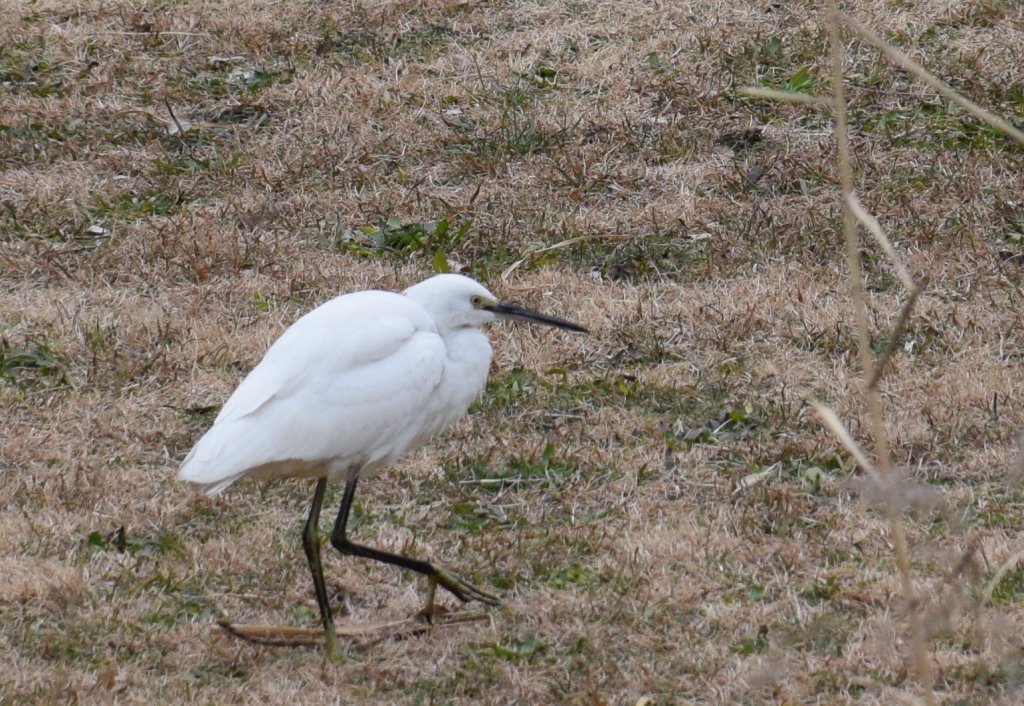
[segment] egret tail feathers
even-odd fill
[[[217,495],[242,476],[245,472],[244,464],[241,470],[237,468],[238,464],[224,458],[222,453],[225,446],[225,440],[220,430],[215,426],[197,443],[183,461],[177,474],[177,480],[195,483],[203,487],[204,492],[210,496]]]

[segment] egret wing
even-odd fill
[[[428,314],[416,303],[401,295],[387,292],[367,291],[340,296],[311,311],[293,324],[274,342],[261,361],[242,382],[221,409],[214,423],[240,418],[255,411],[272,398],[307,384],[319,374],[324,377],[342,374],[362,364],[385,359],[399,349],[415,332],[436,330]]]
[[[190,453],[179,472],[179,478],[205,484],[215,493],[239,477],[271,478],[290,476],[317,476],[337,472],[352,465],[369,466],[390,461],[436,430],[434,420],[423,418],[431,396],[443,376],[447,352],[443,341],[433,328],[433,322],[418,305],[397,294],[398,302],[383,300],[399,307],[381,307],[381,298],[350,295],[338,298],[309,314],[287,330],[234,393],[211,428]]]

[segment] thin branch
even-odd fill
[[[898,318],[885,349],[880,356],[867,386],[868,390],[875,391],[884,373],[886,366],[895,352],[906,328],[912,309],[921,293],[928,284],[927,279],[919,285],[914,285],[907,300],[902,307]]]
[[[854,458],[858,465],[871,476],[876,482],[881,480],[878,472],[865,453],[853,438],[832,409],[815,400],[809,400],[812,406],[818,414],[825,426],[829,428],[847,450]]]
[[[178,132],[179,137],[184,135],[185,131],[181,124],[176,117],[172,109],[168,99],[165,96],[164,100],[165,106]]]
[[[906,71],[913,74],[920,80],[933,88],[942,95],[960,106],[979,119],[1005,134],[1020,145],[1024,145],[1024,132],[970,100],[929,72],[905,54],[894,47],[872,30],[849,16],[842,15],[841,19],[850,29],[881,51],[886,56]]]
[[[846,195],[846,202],[856,219],[872,234],[895,268],[898,276],[907,290],[913,292],[916,288],[914,281],[902,263],[891,243],[882,230],[876,219],[861,204],[855,192]]]

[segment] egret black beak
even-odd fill
[[[590,333],[587,329],[574,323],[559,318],[546,315],[514,305],[502,303],[493,304],[482,308],[493,313],[500,318],[518,320],[535,323],[539,323],[581,333]]]

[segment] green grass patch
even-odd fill
[[[457,461],[446,472],[450,478],[477,486],[483,491],[495,493],[507,490],[527,488],[542,490],[564,487],[572,482],[580,470],[575,462],[556,456],[554,444],[548,443],[539,455],[516,455],[494,464],[488,459],[479,458],[466,462]]]
[[[528,407],[544,409],[553,414],[579,413],[582,409],[609,406],[638,411],[658,416],[672,416],[690,419],[703,417],[704,413],[714,409],[723,401],[728,389],[719,381],[700,387],[689,385],[666,387],[647,383],[635,375],[610,371],[606,374],[588,379],[570,381],[566,371],[558,369],[550,370],[547,378],[522,367],[516,367],[506,373],[490,376],[482,401],[476,403],[472,411],[486,414],[492,411],[508,412]],[[701,424],[710,417],[704,417]]]
[[[453,222],[446,218],[432,221],[406,222],[395,216],[383,216],[374,224],[365,224],[353,228],[341,227],[330,237],[322,234],[315,237],[318,243],[331,246],[339,250],[363,256],[386,255],[398,258],[404,258],[417,253],[435,254],[455,250],[472,233],[472,221]],[[447,271],[448,267],[446,259],[443,265],[436,266],[435,270]]]
[[[4,339],[0,339],[0,379],[6,383],[24,389],[36,389],[68,386],[69,382],[70,361],[44,341],[27,342],[18,346],[12,346]]]
[[[1018,564],[1015,568],[1004,574],[999,583],[994,589],[992,593],[992,602],[998,604],[1012,604],[1024,602],[1024,564]]]

